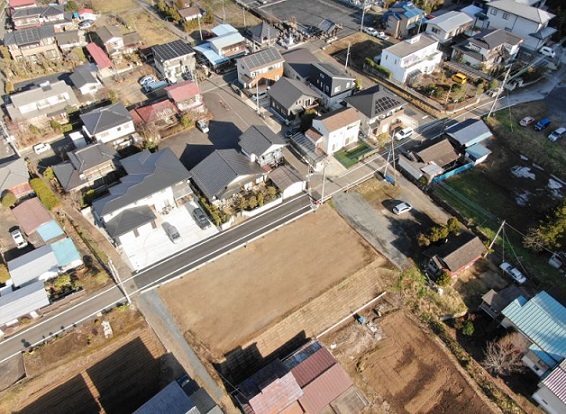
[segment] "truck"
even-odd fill
[[[144,87],[145,92],[151,92],[165,87],[169,84],[166,80],[162,80],[160,81],[149,82],[145,84],[144,83],[143,89]]]

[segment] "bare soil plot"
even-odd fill
[[[375,56],[381,53],[382,49],[389,47],[392,43],[388,41],[381,40],[364,33],[356,33],[339,40],[324,48],[325,52],[332,56],[339,61],[345,62],[349,47],[350,54],[348,60],[349,64],[355,67],[359,68],[363,67],[364,60],[369,57],[371,60]]]
[[[382,338],[377,340],[370,336],[366,328],[352,323],[334,334],[322,339],[328,345],[335,343],[337,347],[333,352],[368,398],[373,403],[368,412],[427,413],[483,414],[496,412],[490,403],[462,373],[447,351],[431,338],[409,317],[402,311],[395,311],[377,320]]]
[[[216,356],[221,356],[255,336],[259,331],[266,328],[376,259],[376,252],[364,241],[328,206],[324,206],[315,214],[311,214],[203,268],[178,281],[163,286],[159,291],[184,332],[189,331]]]

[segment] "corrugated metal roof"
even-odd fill
[[[33,198],[23,202],[13,209],[12,211],[20,227],[24,232],[25,234],[29,235],[36,231],[39,226],[52,220],[52,218],[47,209],[46,209],[38,198]]]
[[[207,41],[212,45],[218,50],[220,50],[226,47],[234,45],[239,43],[246,42],[242,35],[236,32],[237,33],[231,33],[221,36],[213,38]]]
[[[57,259],[58,265],[62,268],[66,268],[71,265],[79,266],[82,262],[81,256],[76,247],[74,243],[69,237],[63,239],[53,243],[50,245]]]
[[[501,313],[510,320],[516,328],[532,342],[536,346],[546,353],[555,361],[555,365],[562,361],[566,356],[566,308],[558,302],[546,292],[542,291],[528,301],[522,296],[510,303]]]
[[[447,129],[446,133],[461,145],[468,147],[478,143],[492,136],[491,132],[485,123],[481,120],[471,119],[467,119]]]
[[[306,413],[317,413],[339,396],[345,391],[353,385],[352,380],[339,364],[336,364],[329,369],[305,387],[303,389],[304,395],[298,399]]]
[[[303,388],[314,380],[338,362],[326,348],[321,348],[291,370],[300,387]]]
[[[541,383],[548,388],[556,397],[566,404],[566,360],[565,360],[546,377]]]
[[[294,403],[287,407],[279,413],[277,414],[303,414],[304,412],[303,408],[301,406],[298,401],[294,402]]]
[[[42,277],[49,278],[58,275],[58,261],[50,245],[44,245],[32,251],[7,262],[8,269],[14,286],[23,286]]]
[[[2,325],[24,315],[48,305],[50,303],[46,291],[45,291],[43,282],[36,282],[34,283],[3,295],[0,298],[0,325]]]
[[[38,227],[37,232],[43,241],[46,243],[49,241],[61,236],[65,233],[63,231],[54,219],[50,221],[43,224]]]

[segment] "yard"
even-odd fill
[[[359,141],[353,148],[347,149],[343,149],[335,153],[334,156],[344,167],[348,168],[358,163],[359,160],[366,154],[373,149],[367,145],[363,142]]]
[[[265,237],[186,276],[182,280],[160,287],[160,293],[170,308],[185,335],[193,336],[207,349],[213,359],[219,360],[230,351],[254,337],[291,313],[375,260],[379,257],[328,205],[313,213]],[[295,326],[296,334],[300,332],[299,327]]]
[[[349,49],[349,56],[348,61],[350,65],[359,69],[363,68],[364,60],[367,58],[373,59],[373,57],[380,54],[383,49],[391,46],[391,42],[378,39],[364,33],[356,33],[341,39],[324,48],[324,51],[339,61],[345,63],[347,54]]]

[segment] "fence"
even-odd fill
[[[473,163],[469,163],[462,166],[438,176],[433,178],[432,182],[437,183],[459,174],[472,168],[474,165]]]

